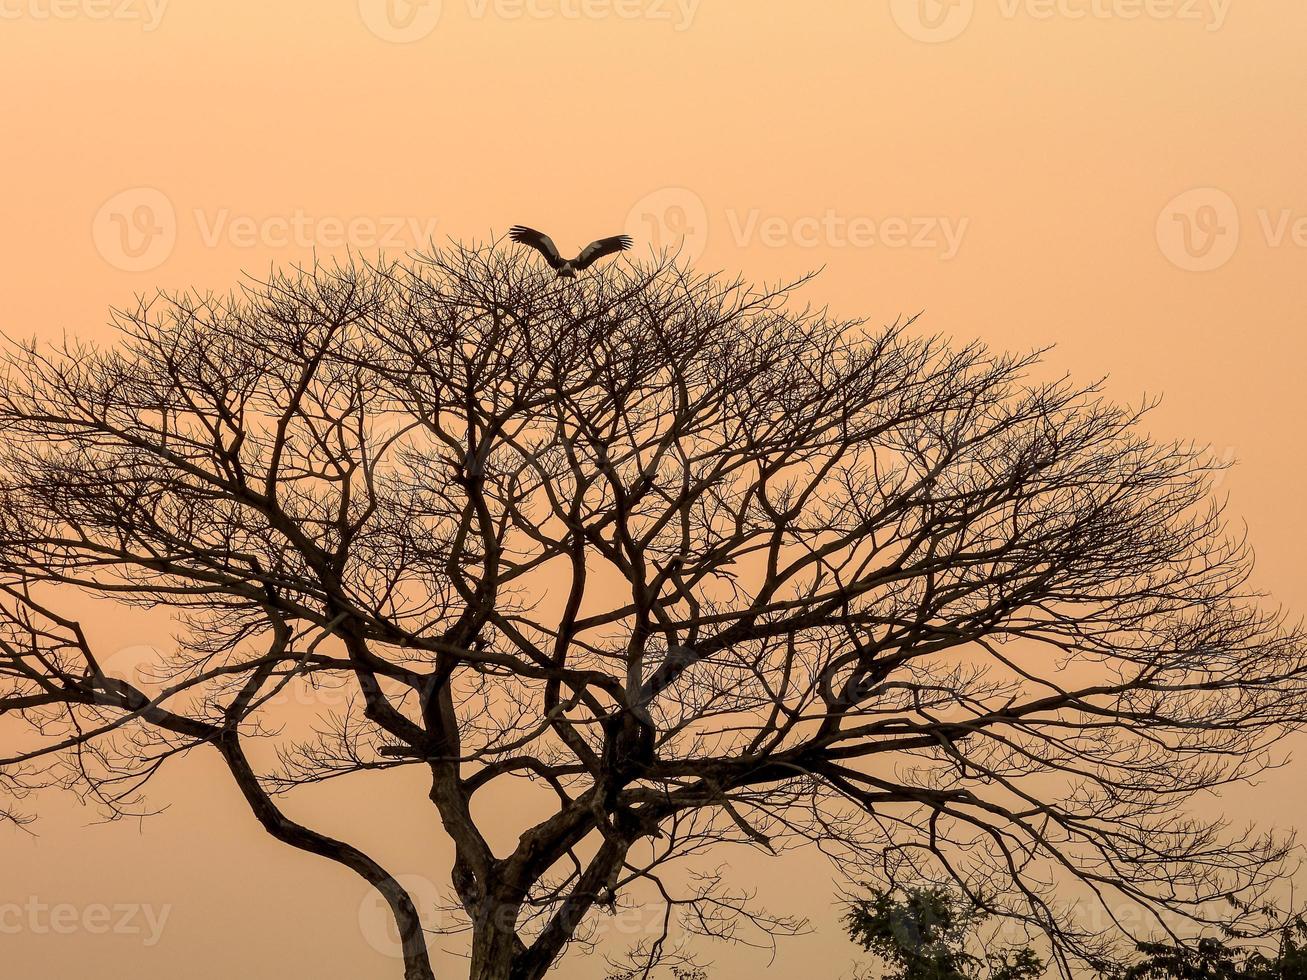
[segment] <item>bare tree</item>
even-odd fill
[[[1307,666],[1301,634],[1248,592],[1249,551],[1225,532],[1205,452],[1144,437],[1140,416],[1066,380],[1038,381],[1038,360],[922,336],[907,323],[876,330],[795,308],[788,292],[632,264],[566,283],[525,255],[459,246],[402,264],[363,263],[277,275],[229,296],[160,296],[114,316],[123,338],[112,347],[14,345],[0,390],[1,711],[27,734],[0,755],[0,784],[15,799],[46,785],[77,786],[113,813],[133,812],[149,777],[196,749],[217,751],[257,819],[276,839],[349,867],[385,895],[403,937],[406,978],[432,977],[419,911],[394,876],[361,850],[287,818],[278,800],[301,785],[404,765],[430,774],[430,802],[456,853],[451,889],[469,929],[472,977],[537,979],[627,895],[658,904],[660,925],[628,952],[631,976],[674,964],[673,927],[744,942],[800,930],[801,920],[754,907],[729,872],[695,863],[731,843],[770,853],[811,844],[852,880],[951,884],[981,908],[1047,934],[1060,967],[1101,960],[1113,931],[1074,915],[1072,896],[1150,912],[1159,925],[1239,921],[1275,881],[1290,842],[1184,816],[1195,793],[1245,781],[1275,762],[1274,742],[1303,719]],[[73,591],[174,611],[185,643],[148,684],[107,670],[64,600]],[[279,692],[344,684],[356,697],[300,740],[278,733]],[[521,839],[497,854],[473,813],[477,793],[522,780]],[[255,766],[248,752],[258,738],[277,738],[278,765]]]

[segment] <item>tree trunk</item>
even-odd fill
[[[387,899],[392,899],[392,910],[395,916],[401,939],[405,967],[404,980],[435,980],[426,943],[426,936],[418,913],[407,894],[396,885],[403,898],[399,899],[387,894]]]
[[[404,980],[435,980],[434,974],[429,964],[428,958],[425,953],[420,957],[409,957],[406,953]]]
[[[470,980],[526,980],[526,975],[517,968],[520,955],[525,948],[516,935],[487,927],[474,933],[472,948]]]

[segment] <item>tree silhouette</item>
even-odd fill
[[[1059,967],[1100,955],[1113,934],[1078,924],[1057,890],[1077,887],[1108,907],[1226,922],[1212,899],[1261,893],[1275,878],[1288,843],[1184,816],[1190,795],[1254,777],[1306,705],[1303,637],[1248,593],[1249,552],[1225,533],[1202,450],[1147,439],[1133,410],[1065,380],[1040,381],[1037,355],[1008,356],[919,334],[909,323],[874,329],[795,307],[788,293],[656,266],[616,265],[569,283],[515,250],[453,247],[422,259],[292,271],[226,296],[158,296],[114,317],[122,339],[112,347],[15,345],[0,387],[0,713],[27,726],[0,758],[0,783],[18,820],[21,796],[50,785],[80,788],[111,813],[134,812],[149,778],[198,750],[218,752],[255,817],[278,840],[349,867],[383,894],[399,926],[409,980],[432,977],[419,911],[393,874],[361,849],[288,818],[279,799],[303,785],[401,766],[419,769],[453,852],[452,899],[469,929],[472,977],[536,979],[623,902],[639,902],[648,920],[625,962],[639,976],[679,953],[678,934],[760,943],[803,928],[802,920],[756,907],[722,862],[730,843],[766,853],[812,844],[854,881],[948,883],[972,904],[1047,932]],[[116,673],[67,609],[72,592],[175,613],[183,646],[144,677]],[[504,783],[519,787],[521,835],[507,851],[492,848],[473,802]],[[353,692],[344,710],[322,710],[315,734],[297,738],[281,724],[287,693],[325,685]],[[259,738],[276,740],[278,765],[248,751]]]
[[[936,887],[921,888],[908,886],[898,891],[874,887],[869,895],[854,901],[844,921],[851,939],[890,968],[880,974],[886,980],[1036,980],[1044,971],[1044,963],[1030,946],[1007,947],[981,937],[979,931],[990,916],[946,888]]]

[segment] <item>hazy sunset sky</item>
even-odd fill
[[[0,331],[12,337],[108,339],[107,310],[158,288],[228,289],[245,274],[357,250],[403,252],[433,239],[485,240],[520,222],[550,231],[564,252],[625,229],[640,251],[674,246],[697,265],[772,283],[822,269],[802,298],[880,324],[922,312],[921,330],[1022,350],[1054,344],[1047,362],[1128,402],[1163,395],[1150,426],[1159,438],[1190,437],[1238,463],[1220,487],[1258,550],[1257,583],[1287,608],[1307,612],[1304,432],[1307,284],[1307,5],[1300,0],[694,0],[223,0],[0,0],[0,175]],[[137,910],[134,929],[30,927],[0,929],[0,976],[40,978],[388,978],[400,974],[377,903],[350,873],[267,838],[216,761],[197,753],[153,785],[160,817],[105,826],[70,796],[43,796],[35,838],[0,826],[0,904]],[[422,893],[447,887],[449,856],[420,778],[405,776],[308,792],[291,815],[364,846]],[[810,915],[817,931],[779,947],[774,975],[834,979],[847,971],[855,950],[840,933],[827,868],[814,856],[740,863],[740,881],[776,909]],[[1287,828],[1307,810],[1306,757],[1258,787],[1198,806]],[[167,621],[145,624],[96,606],[98,638],[127,663],[170,641]],[[716,948],[714,980],[754,977],[769,960],[765,951]],[[571,956],[559,976],[599,977],[602,964]],[[438,976],[466,976],[465,965],[440,955]]]

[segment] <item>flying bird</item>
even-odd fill
[[[601,258],[630,249],[633,243],[629,236],[623,235],[604,238],[593,242],[571,260],[564,259],[550,237],[537,230],[520,225],[512,228],[509,237],[514,242],[530,246],[538,250],[561,278],[575,278],[578,271],[587,269]]]

